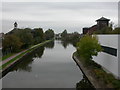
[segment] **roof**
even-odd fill
[[[102,17],[99,19],[95,21],[109,21],[111,19],[104,18],[106,17]]]
[[[16,24],[17,24],[17,22],[13,23]]]

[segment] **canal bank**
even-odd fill
[[[73,56],[73,59],[76,63],[82,72],[87,78],[95,88],[109,88],[105,85],[106,84],[101,81],[99,81],[94,77],[96,76],[92,73],[90,68],[85,67],[81,61],[80,61],[76,55],[76,52],[74,52],[72,58]]]
[[[12,58],[7,62],[3,64],[2,64],[1,68],[0,77],[1,78],[7,74],[11,69],[12,68],[17,64],[23,60],[21,59],[25,57],[24,56],[28,55],[33,51],[39,47],[44,45],[45,44],[50,42],[54,40],[48,40],[46,41],[33,46],[26,50],[22,51],[22,53],[21,53],[16,56]]]
[[[114,90],[115,89],[116,90],[120,90],[120,80],[117,79],[110,73],[105,72],[101,66],[93,61],[91,61],[91,64],[86,64],[88,63],[83,60],[85,59],[81,59],[80,56],[77,55],[77,52],[74,52],[72,57],[73,57],[74,60],[78,66],[81,70],[82,72],[88,79],[91,83],[96,89],[100,88],[104,89],[108,88],[106,89],[111,89],[112,88]]]
[[[81,86],[86,87],[86,82],[87,82],[83,76],[83,75],[79,68],[73,60],[71,56],[75,50],[75,46],[74,48],[73,45],[69,44],[68,43],[66,47],[63,42],[56,40],[53,42],[51,42],[46,44],[41,47],[38,48],[32,52],[28,55],[25,56],[20,63],[13,67],[2,79],[2,87],[5,88],[43,88],[67,88],[76,89],[79,82],[79,86],[81,83]]]

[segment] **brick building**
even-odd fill
[[[92,26],[88,28],[83,28],[83,34],[93,34],[94,31],[100,30],[104,28],[104,27],[108,27],[109,25],[109,21],[111,20],[103,17],[101,17],[101,18],[96,20],[97,24]]]

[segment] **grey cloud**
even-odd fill
[[[3,12],[6,11],[11,11],[9,12],[14,11],[25,10],[30,8],[31,10],[31,8],[35,10],[36,8],[36,10],[48,8],[49,9],[62,9],[66,10],[64,9],[76,10],[83,9],[81,10],[86,9],[116,9],[112,7],[115,7],[117,5],[116,2],[3,2],[3,8],[4,6],[3,11]]]
[[[91,26],[91,25],[95,24],[95,20],[101,17],[102,16],[104,16],[111,19],[117,24],[117,19],[118,19],[117,15],[118,9],[117,2],[83,2],[85,3],[81,2],[18,2],[4,2],[3,5],[3,32],[7,32],[14,27],[12,25],[16,20],[19,24],[19,27],[27,27],[27,26],[32,28],[37,27],[42,27],[45,29],[51,28],[55,29],[55,33],[56,31],[57,33],[64,29],[68,29],[70,32],[75,30],[76,31],[81,32],[81,31],[84,26],[87,27]]]

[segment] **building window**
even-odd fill
[[[105,46],[100,46],[103,48],[103,52],[107,53],[114,56],[117,56],[117,49]]]

